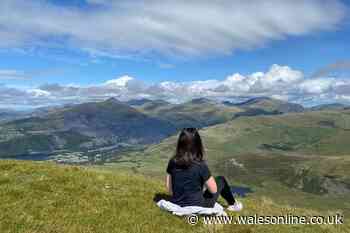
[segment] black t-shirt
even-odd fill
[[[204,199],[203,196],[203,186],[208,179],[210,178],[211,174],[206,163],[204,161],[200,162],[196,162],[187,168],[182,167],[177,165],[173,159],[171,159],[168,164],[167,169],[167,173],[171,175],[172,180],[172,188],[173,194],[171,202],[175,203],[181,206],[200,206]]]

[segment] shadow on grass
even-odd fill
[[[163,199],[167,201],[170,201],[171,196],[165,193],[156,193],[153,198],[153,201],[157,203],[159,201]]]

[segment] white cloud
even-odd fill
[[[111,88],[115,87],[120,88],[126,88],[128,83],[134,80],[134,78],[126,75],[124,76],[123,76],[119,78],[114,79],[106,81],[105,84],[107,86],[111,87]]]
[[[38,106],[55,104],[74,103],[79,103],[89,101],[100,101],[110,97],[115,97],[121,100],[125,100],[139,98],[162,99],[173,102],[182,102],[193,98],[206,97],[220,100],[227,99],[238,99],[262,96],[266,96],[283,100],[300,103],[307,105],[315,104],[323,102],[339,102],[350,103],[350,79],[342,78],[325,77],[321,78],[305,78],[302,72],[291,68],[287,66],[282,66],[274,64],[265,72],[257,72],[247,75],[236,73],[228,76],[222,80],[217,79],[186,82],[178,82],[166,81],[156,84],[148,84],[141,81],[134,77],[126,75],[99,84],[87,86],[48,84],[33,88],[17,88],[0,85],[0,105],[19,105]]]
[[[287,86],[292,85],[302,80],[303,78],[303,73],[299,71],[295,70],[293,70],[289,67],[287,66],[281,66],[274,64],[270,69],[264,76],[260,76],[259,80],[262,84],[263,88],[267,89],[272,88],[279,88],[289,85]]]
[[[335,80],[333,79],[318,78],[316,79],[307,80],[302,83],[301,82],[300,88],[302,91],[308,94],[320,94],[328,92],[331,89],[332,85],[336,84]]]
[[[226,0],[215,1],[207,0],[179,1],[167,0],[114,1],[100,0],[86,0],[91,6],[88,10],[75,7],[59,6],[47,1],[3,0],[0,3],[0,47],[21,47],[42,46],[46,47],[62,45],[66,48],[78,48],[91,53],[95,56],[108,56],[115,57],[128,55],[155,53],[190,56],[218,54],[230,54],[238,49],[248,49],[261,46],[271,41],[283,39],[289,36],[299,36],[323,30],[334,29],[346,14],[346,7],[338,0],[282,1],[278,0],[262,1],[258,0],[250,1]]]

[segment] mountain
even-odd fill
[[[148,116],[129,106],[112,98],[102,102],[94,102],[81,104],[63,108],[52,112],[42,117],[33,117],[9,122],[0,126],[0,156],[13,156],[31,153],[49,153],[56,150],[85,151],[101,148],[120,145],[142,145],[157,142],[173,133],[175,129],[170,123],[153,117]]]
[[[12,112],[5,110],[0,110],[0,122],[4,122],[9,120],[12,119],[16,119],[18,116],[19,115],[14,112]]]
[[[65,108],[68,108],[73,106],[73,104],[66,104],[68,105],[57,106],[39,107],[34,109],[26,110],[22,110],[4,109],[0,109],[0,123],[2,123],[20,119],[32,117],[42,117],[61,110]]]
[[[199,128],[221,123],[225,122],[234,118],[246,116],[271,115],[275,115],[292,112],[303,112],[304,110],[303,106],[296,104],[266,97],[261,97],[257,98],[253,98],[240,103],[232,103],[228,101],[225,101],[221,103],[205,98],[201,98],[193,99],[187,102],[179,104],[174,104],[161,100],[149,100],[145,99],[137,100],[132,100],[130,103],[134,104],[135,108],[146,114],[169,121],[176,125],[177,128],[190,127],[197,127]]]
[[[153,102],[152,100],[144,98],[140,99],[132,99],[128,101],[124,102],[127,104],[131,106],[138,106],[143,105],[147,103]]]
[[[231,103],[227,101],[223,102],[223,104],[230,106],[235,106],[246,110],[246,112],[251,112],[251,114],[246,114],[249,115],[253,115],[254,111],[256,111],[256,115],[270,115],[267,113],[273,114],[277,114],[293,112],[302,112],[304,111],[304,107],[298,104],[292,103],[267,97],[256,97],[258,98],[253,98],[243,102],[239,103]]]
[[[17,111],[10,109],[0,109],[0,123],[6,122],[17,119],[23,118],[29,115],[29,113],[24,111]]]
[[[200,98],[198,99],[193,99],[187,102],[179,104],[171,104],[167,102],[161,101],[155,101],[138,107],[137,109],[144,113],[170,122],[178,128],[178,129],[186,127],[195,127],[199,128],[221,123],[233,119],[234,114],[242,110],[238,108],[233,106],[226,106],[205,98]]]
[[[310,108],[311,111],[317,111],[334,110],[344,110],[350,106],[348,106],[344,104],[337,103],[333,103],[331,104],[324,104],[315,106]]]
[[[31,117],[12,121],[0,125],[0,157],[9,156],[13,157],[34,159],[41,158],[46,158],[45,155],[52,155],[64,157],[63,161],[86,161],[85,155],[91,153],[95,154],[119,151],[128,148],[138,147],[158,142],[176,132],[177,129],[185,127],[204,127],[224,122],[231,119],[235,113],[241,110],[235,107],[228,107],[207,99],[195,99],[182,104],[172,104],[162,100],[149,100],[145,99],[126,103],[121,102],[116,99],[112,98],[102,102],[92,102],[74,105],[39,109],[31,113]]]
[[[169,106],[173,106],[172,104],[166,101],[162,100],[146,100],[148,101],[143,100],[137,101],[139,100],[135,100],[130,102],[134,104],[130,106],[132,106],[143,112],[148,113],[155,111],[156,111],[161,108]]]
[[[43,117],[48,115],[53,114],[56,112],[63,111],[64,109],[68,109],[72,107],[77,104],[64,104],[66,105],[51,106],[41,107],[33,109],[30,113],[29,116],[36,117]]]
[[[350,194],[350,145],[348,141],[350,137],[350,110],[344,111],[330,111],[314,112],[292,113],[280,115],[245,117],[238,118],[224,123],[205,128],[200,131],[207,152],[206,157],[215,174],[225,175],[236,182],[260,188],[267,192],[272,189],[282,186],[296,189],[317,195],[334,196],[342,197]],[[116,164],[118,168],[118,160],[123,161],[123,165],[129,163],[132,168],[148,174],[163,174],[163,170],[174,151],[176,145],[177,135],[162,141],[159,145],[153,145],[141,152],[129,152],[116,159]]]

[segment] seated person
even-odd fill
[[[180,133],[177,144],[176,153],[169,161],[167,168],[166,186],[171,196],[171,202],[180,206],[198,206],[212,208],[220,195],[228,202],[228,211],[238,211],[242,209],[242,204],[236,201],[226,180],[223,176],[219,176],[214,179],[205,161],[203,160],[204,150],[201,138],[198,132],[195,128],[185,128]]]

